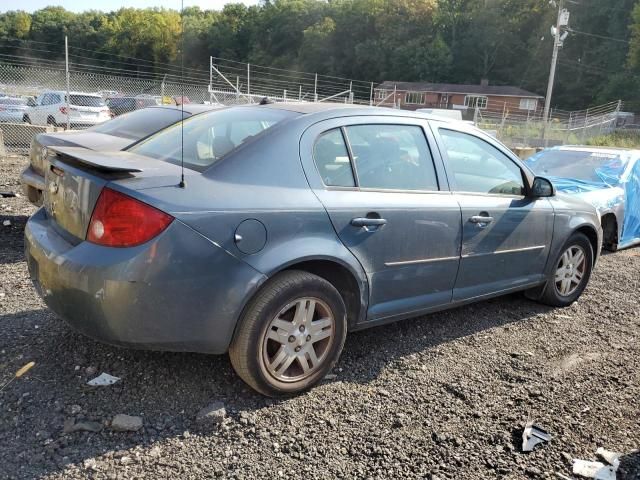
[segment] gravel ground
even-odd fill
[[[594,459],[598,446],[624,453],[617,479],[640,479],[639,433],[640,429],[640,249],[604,255],[584,296],[570,308],[554,311],[516,295],[350,335],[336,370],[317,388],[295,398],[274,402],[251,392],[234,374],[226,356],[130,351],[102,345],[75,333],[46,309],[31,286],[23,256],[22,233],[27,216],[34,211],[24,197],[0,200],[0,386],[27,362],[36,361],[35,368],[0,391],[0,478],[375,478],[488,479],[571,478],[571,458]],[[552,441],[530,453],[521,453],[521,433],[528,416],[552,434]],[[17,177],[26,160],[11,157],[0,162],[0,190],[19,190]],[[199,410],[214,402],[224,402],[226,414],[220,424],[205,424],[195,421]],[[116,432],[110,420],[119,413],[143,418],[143,427],[135,432]],[[102,371],[122,378],[109,387],[87,387],[86,381]],[[63,433],[73,419],[98,432]]]

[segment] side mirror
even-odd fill
[[[535,177],[533,183],[531,191],[533,197],[538,198],[552,197],[556,195],[556,190],[554,186],[551,181],[543,177]]]

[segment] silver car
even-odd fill
[[[27,99],[20,97],[0,97],[0,122],[17,123],[23,123],[25,114],[28,110],[28,103]]]
[[[42,208],[28,220],[25,232],[26,255],[31,277],[47,305],[79,331],[108,343],[142,348],[229,354],[236,372],[252,387],[268,396],[297,393],[319,382],[336,364],[348,331],[371,327],[518,291],[552,306],[570,306],[584,291],[601,247],[600,219],[593,205],[569,196],[557,194],[549,180],[535,176],[508,149],[483,132],[461,123],[393,109],[317,104],[274,104],[226,108],[198,115],[154,135],[123,152],[98,152],[75,147],[51,147]]]
[[[640,244],[640,150],[632,150],[615,148],[582,146],[562,146],[544,150],[526,160],[525,164],[538,175],[544,176],[551,180],[559,191],[573,195],[594,205],[600,214],[604,237],[603,242],[605,249],[612,251]]]

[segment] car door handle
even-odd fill
[[[361,227],[379,227],[385,225],[387,222],[387,220],[382,218],[373,218],[359,217],[357,218],[353,218],[350,222],[352,226]]]
[[[469,218],[470,223],[481,224],[488,224],[492,222],[493,222],[494,218],[489,216],[483,216],[477,215],[479,216],[473,216]]]

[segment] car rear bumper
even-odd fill
[[[42,208],[29,219],[25,231],[25,249],[30,275],[38,291],[48,306],[78,331],[97,340],[112,344],[146,349],[222,353],[227,351],[239,316],[246,302],[266,277],[182,223],[176,220],[160,235],[148,243],[132,248],[108,248],[85,242],[73,245],[55,231]]]
[[[91,126],[103,123],[112,118],[109,116],[70,116],[70,122],[71,126]],[[61,124],[66,126],[66,116],[63,116]]]
[[[38,205],[42,205],[42,198],[44,187],[44,177],[33,169],[33,168],[30,164],[22,173],[20,177],[24,192],[27,196],[30,202]]]

